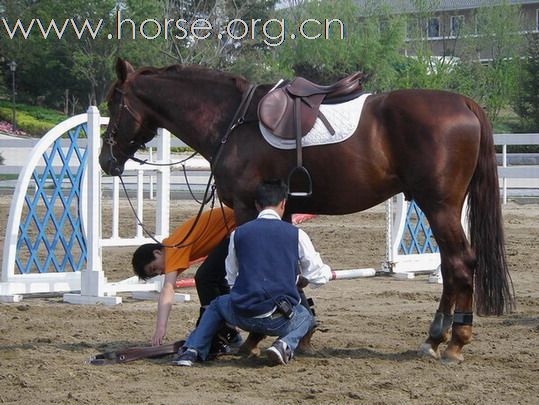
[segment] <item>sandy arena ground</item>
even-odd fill
[[[517,312],[501,317],[475,317],[473,342],[465,348],[465,363],[445,365],[437,361],[418,357],[415,352],[425,338],[441,292],[441,285],[427,283],[427,275],[404,281],[388,277],[335,281],[320,289],[306,291],[314,298],[321,327],[313,339],[317,354],[298,357],[285,367],[267,367],[264,356],[248,360],[232,354],[190,369],[169,365],[169,358],[142,360],[123,365],[95,366],[85,364],[85,360],[100,352],[129,346],[146,345],[153,334],[156,302],[136,301],[126,295],[119,306],[77,306],[63,303],[60,297],[25,298],[21,303],[0,304],[0,403],[37,404],[338,404],[489,404],[539,404],[539,248],[539,206],[535,204],[520,205],[513,202],[503,207],[506,229],[507,251],[518,302]],[[384,256],[384,207],[376,207],[366,212],[338,217],[319,217],[301,225],[310,235],[325,261],[335,269],[379,266]],[[198,314],[198,300],[194,289],[184,289],[194,298],[191,302],[175,304],[169,323],[168,341],[180,340],[192,329]],[[132,248],[106,249],[104,267],[109,280],[118,280],[131,276],[129,266]],[[173,226],[195,212],[194,205],[176,201],[172,212]],[[0,236],[3,244],[10,198],[3,196],[0,200]],[[273,341],[269,337],[261,343],[263,349]]]

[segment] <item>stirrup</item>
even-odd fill
[[[312,195],[312,180],[310,175],[307,169],[303,166],[297,166],[289,172],[288,181],[289,188],[288,195],[294,197],[308,197]],[[307,186],[299,190],[292,191],[290,188],[291,183],[295,178],[296,182],[299,178],[299,183],[303,186]]]

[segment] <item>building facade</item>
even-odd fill
[[[454,57],[459,55],[466,38],[482,35],[483,18],[485,8],[503,5],[517,6],[520,13],[520,27],[515,27],[517,35],[539,34],[539,1],[523,0],[432,0],[428,1],[398,0],[380,0],[377,5],[386,9],[392,14],[398,14],[404,16],[406,20],[406,48],[402,51],[408,56],[415,56],[417,51],[419,42],[428,43],[432,56],[441,57]],[[493,58],[492,49],[477,49],[477,58],[483,62],[487,62]],[[369,0],[356,0],[360,10],[368,9]],[[371,18],[365,16],[361,18]]]

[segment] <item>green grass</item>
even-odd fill
[[[18,175],[16,174],[0,174],[0,181],[9,180],[14,180],[18,179]]]
[[[16,104],[17,112],[23,112],[41,121],[52,123],[56,124],[66,119],[66,116],[62,113],[58,111],[42,107],[29,105],[25,104]],[[8,100],[0,100],[0,107],[12,109],[12,103]]]

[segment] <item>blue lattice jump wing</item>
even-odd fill
[[[82,124],[67,131],[65,135],[68,140],[68,146],[62,146],[62,138],[56,139],[49,150],[42,154],[43,167],[35,167],[29,186],[34,185],[34,194],[27,193],[19,230],[17,245],[16,267],[19,273],[24,274],[30,273],[34,268],[39,273],[49,272],[80,271],[86,262],[87,249],[82,227],[81,199],[82,182],[87,160],[87,150],[79,145],[79,139],[86,138],[87,124]]]
[[[408,255],[414,254],[437,253],[439,252],[438,246],[435,240],[425,215],[416,204],[415,201],[411,201],[408,205],[406,216],[406,224],[399,246],[399,254]]]
[[[85,200],[82,195],[83,185],[88,157],[87,144],[88,130],[86,113],[65,121],[48,132],[34,147],[22,167],[14,194],[8,220],[2,265],[2,277],[0,284],[0,294],[40,292],[55,289],[71,289],[80,283],[80,278],[59,278],[61,274],[70,274],[74,276],[87,265],[87,245],[83,224]]]

